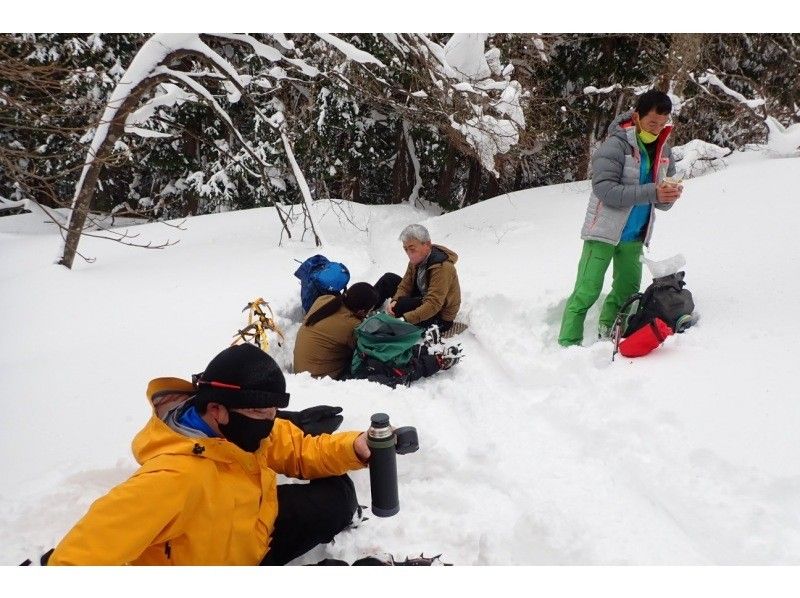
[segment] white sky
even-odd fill
[[[214,30],[237,31],[258,25],[258,30],[281,31],[422,31],[588,31],[592,32],[609,31],[800,31],[800,18],[797,11],[789,11],[786,1],[764,0],[758,3],[758,10],[721,10],[712,3],[702,3],[695,0],[662,0],[647,5],[654,7],[642,10],[643,2],[597,1],[577,0],[567,3],[508,2],[499,10],[495,4],[472,0],[436,3],[429,0],[405,0],[396,3],[377,0],[352,0],[292,2],[249,1],[233,3],[233,9],[221,13],[220,6],[231,6],[210,0],[192,0],[190,10],[162,0],[137,0],[134,10],[124,10],[124,5],[95,0],[60,1],[56,0],[40,0],[36,2],[5,3],[1,28],[5,31],[177,31],[182,32]]]

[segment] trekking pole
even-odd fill
[[[626,319],[625,325],[627,328],[627,310],[635,301],[639,300],[643,297],[642,293],[636,293],[627,299],[619,309],[611,330],[614,338],[614,348],[612,354],[612,362],[614,362],[615,356],[618,352],[619,345],[623,331],[622,320]]]

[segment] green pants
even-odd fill
[[[639,291],[641,281],[642,265],[639,259],[642,253],[643,243],[639,241],[621,242],[616,246],[604,242],[586,240],[584,244],[579,264],[575,289],[567,301],[562,319],[558,342],[563,346],[582,344],[585,315],[598,298],[602,290],[606,270],[613,259],[613,278],[612,289],[605,301],[601,311],[599,322],[600,326],[610,328],[613,324],[620,306],[633,294]]]

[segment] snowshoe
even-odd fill
[[[370,556],[361,558],[353,561],[352,566],[452,566],[452,563],[444,563],[441,559],[441,554],[431,557],[425,557],[421,554],[419,557],[407,558],[401,561],[397,560],[391,555],[387,554],[382,556]],[[346,566],[350,564],[345,561],[338,559],[325,559],[314,564],[317,566]]]
[[[467,330],[468,326],[466,323],[456,321],[446,332],[442,333],[441,337],[444,339],[448,339]]]

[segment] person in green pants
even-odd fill
[[[620,307],[629,296],[640,289],[642,268],[640,258],[651,237],[655,217],[654,208],[668,211],[681,195],[683,186],[668,179],[676,171],[670,149],[665,145],[673,128],[668,123],[672,108],[671,99],[661,91],[649,90],[639,97],[634,110],[619,115],[609,126],[607,138],[592,158],[592,189],[581,234],[584,243],[574,290],[567,301],[562,319],[558,341],[561,346],[580,345],[583,339],[584,322],[587,311],[599,298],[609,264],[614,261],[612,288],[603,305],[599,321],[599,337],[607,336]]]

